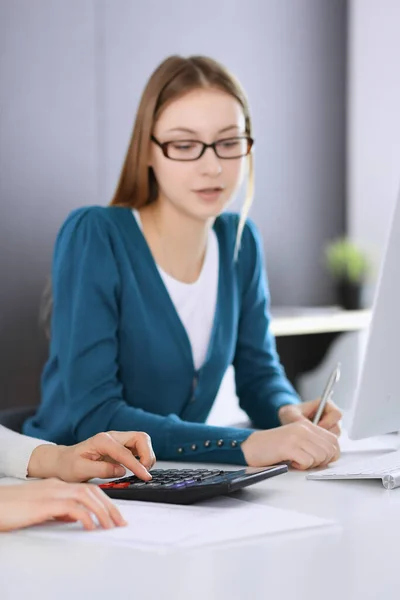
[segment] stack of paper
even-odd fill
[[[122,514],[129,523],[127,527],[87,532],[78,524],[68,524],[53,522],[25,530],[24,535],[37,536],[49,538],[59,538],[89,542],[128,545],[132,548],[166,550],[176,548],[199,546],[262,536],[274,535],[299,530],[333,525],[332,522],[293,511],[255,504],[230,497],[219,497],[199,504],[184,506],[139,502],[117,501]]]

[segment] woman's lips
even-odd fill
[[[210,188],[205,188],[197,190],[194,190],[197,196],[198,196],[203,200],[210,202],[218,200],[223,191],[223,187],[208,187]]]

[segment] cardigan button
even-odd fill
[[[192,450],[195,451],[197,450],[197,446],[196,444],[192,444],[191,447]]]
[[[208,448],[211,446],[211,442],[212,441],[208,440],[204,442],[204,445],[207,449]]]
[[[217,445],[218,447],[222,447],[224,445],[224,441],[225,440],[221,439],[217,441]]]
[[[231,442],[231,446],[232,448],[236,448],[238,444],[239,443],[235,440],[232,440]]]
[[[185,450],[181,447],[180,447],[177,449],[178,453],[182,454],[184,451]]]

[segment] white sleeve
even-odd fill
[[[29,461],[32,453],[35,448],[44,444],[52,444],[48,442],[38,439],[29,437],[10,430],[0,425],[0,475],[5,476],[14,477],[26,480]]]

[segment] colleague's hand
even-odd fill
[[[45,444],[38,446],[32,453],[28,467],[28,476],[38,478],[57,477],[68,482],[79,482],[86,481],[92,478],[106,478],[121,477],[125,475],[125,467],[144,480],[150,480],[151,476],[148,471],[155,463],[155,457],[150,438],[146,433],[138,432],[118,432],[113,431],[100,433],[85,441],[72,446],[60,446]],[[135,456],[139,457],[138,461]]]
[[[242,450],[246,461],[249,466],[260,467],[268,466],[283,462],[291,461],[291,466],[297,469],[304,470],[316,467],[323,467],[339,457],[340,451],[337,437],[331,432],[312,424],[308,419],[303,419],[296,422],[273,429],[253,432],[241,445]]]
[[[57,479],[49,479],[44,481],[38,481],[10,486],[0,486],[0,531],[9,531],[41,523],[54,519],[70,522],[80,521],[85,529],[92,530],[96,528],[94,517],[96,517],[101,527],[108,529],[113,527],[127,525],[117,508],[98,486],[87,484],[77,484],[65,483]]]
[[[312,421],[319,407],[320,399],[318,399],[311,401],[303,402],[299,404],[287,405],[280,408],[278,414],[280,421],[283,425],[299,421],[306,420]],[[328,401],[318,425],[320,427],[327,430],[336,435],[339,436],[341,431],[340,426],[340,421],[342,418],[342,414],[338,407],[331,401]]]

